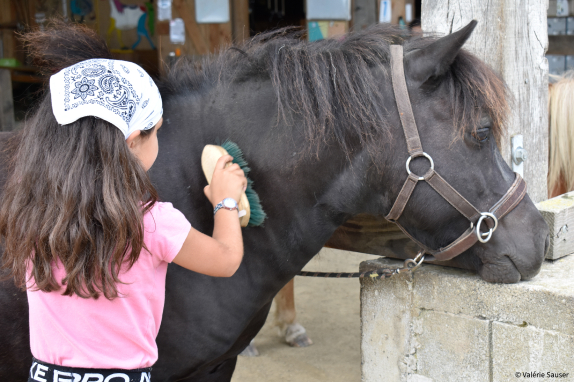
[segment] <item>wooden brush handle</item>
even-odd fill
[[[201,159],[202,169],[209,185],[211,183],[216,164],[219,158],[229,153],[222,147],[215,145],[206,145],[202,153]],[[238,203],[238,210],[240,211],[244,210],[246,214],[240,218],[240,223],[241,227],[246,227],[250,218],[250,206],[245,192],[243,192]],[[226,168],[233,163],[230,162],[226,164]]]

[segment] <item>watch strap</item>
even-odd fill
[[[224,209],[232,211],[234,210],[238,210],[239,211],[237,203],[236,203],[235,207],[229,208],[224,205],[223,201],[221,201],[215,206],[213,214],[215,215],[220,209]]]
[[[219,202],[221,203],[218,203],[215,207],[213,213],[215,217],[216,212],[223,207],[223,202]]]

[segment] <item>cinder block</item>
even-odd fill
[[[410,303],[412,296],[410,289],[410,276],[405,274],[396,277],[384,290],[385,296],[380,295],[380,289],[377,282],[367,282],[361,283],[361,314],[362,328],[361,335],[363,348],[369,351],[362,351],[363,375],[370,381],[406,381],[407,370],[409,354],[404,354],[404,348],[410,341],[411,308]],[[374,357],[378,362],[371,362]],[[395,262],[400,265],[404,262]]]
[[[462,270],[425,264],[413,275],[406,274],[383,280],[363,279],[361,283],[362,369],[363,382],[380,381],[420,382],[479,381],[492,382],[522,380],[515,376],[517,372],[571,373],[569,377],[554,379],[525,378],[534,381],[553,380],[574,381],[574,256],[568,256],[552,262],[545,261],[538,275],[531,280],[512,284],[493,284],[485,282],[476,274]],[[384,267],[399,267],[403,262],[389,259],[381,259],[362,263],[361,272]]]
[[[550,231],[550,246],[546,258],[552,260],[557,259],[570,254],[574,252],[574,192],[570,192],[542,202],[536,205],[549,227]]]
[[[570,381],[574,380],[574,337],[556,332],[540,329],[527,325],[512,325],[493,321],[492,327],[493,371],[493,381],[499,381],[522,380],[526,379],[533,380],[557,380]],[[538,373],[545,376],[541,378],[528,378],[527,373]],[[560,376],[554,379],[549,373]]]
[[[542,329],[557,331],[574,336],[574,274],[574,256],[568,256],[557,261],[544,263],[539,274],[531,280],[514,284],[495,284],[486,282],[473,272],[435,266],[425,266],[419,273],[415,273],[416,285],[413,295],[413,306],[424,309],[484,318],[491,321],[506,322],[518,325],[526,323]]]
[[[490,325],[488,321],[476,318],[426,310],[419,310],[419,316],[414,319],[414,326],[419,326],[421,333],[413,335],[413,342],[416,349],[416,373],[434,381],[449,382],[489,382],[489,329]],[[441,367],[436,367],[437,359],[441,359]]]

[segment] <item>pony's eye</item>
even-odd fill
[[[472,135],[475,140],[480,143],[483,143],[487,141],[489,137],[490,130],[487,126],[486,128],[480,128],[473,132]]]

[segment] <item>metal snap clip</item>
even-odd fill
[[[408,271],[413,272],[420,267],[420,265],[424,262],[425,256],[425,252],[424,250],[420,250],[417,255],[414,259],[406,259],[404,263],[403,268],[399,270],[402,271]]]

